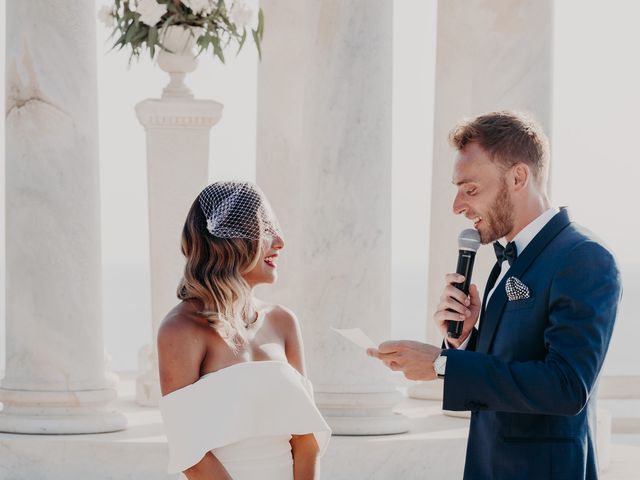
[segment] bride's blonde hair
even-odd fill
[[[184,273],[177,290],[177,295],[180,300],[196,299],[203,303],[204,309],[200,312],[231,348],[235,349],[245,341],[245,323],[255,311],[252,300],[251,290],[242,275],[255,267],[261,258],[263,239],[233,238],[221,238],[210,234],[207,228],[207,221],[197,197],[189,210],[182,233],[181,249],[186,259]],[[257,215],[255,221],[259,223]]]

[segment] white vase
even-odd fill
[[[161,32],[160,41],[165,48],[170,51],[160,50],[157,61],[161,69],[168,73],[170,77],[170,81],[163,90],[162,99],[176,99],[193,98],[193,94],[189,88],[184,82],[186,74],[194,71],[198,63],[194,52],[194,48],[197,39],[203,30],[198,27],[187,27],[174,25],[168,27]]]

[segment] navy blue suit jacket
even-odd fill
[[[443,408],[449,410],[472,410],[464,478],[489,480],[546,479],[597,479],[598,471],[595,450],[595,408],[596,384],[610,340],[621,290],[619,273],[612,254],[588,232],[570,221],[567,211],[562,208],[519,254],[483,309],[479,326],[467,350],[447,350]],[[508,301],[505,289],[506,280],[513,275],[529,287],[530,298]]]

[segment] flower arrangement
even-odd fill
[[[146,48],[153,60],[157,49],[173,53],[163,45],[163,34],[169,26],[182,26],[190,30],[197,38],[196,43],[199,48],[198,55],[204,51],[211,50],[214,56],[225,62],[224,51],[231,43],[237,45],[237,52],[241,51],[250,30],[259,55],[261,58],[261,44],[264,28],[264,17],[257,0],[114,0],[113,4],[101,8],[98,15],[100,20],[109,28],[114,28],[112,36],[118,38],[112,48],[130,47],[131,51],[130,61],[133,57],[138,58],[142,50]]]

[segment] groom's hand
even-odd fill
[[[440,302],[433,317],[436,324],[451,347],[458,348],[465,341],[473,329],[478,320],[481,307],[481,301],[476,284],[471,284],[468,296],[452,285],[455,283],[460,283],[464,281],[464,276],[454,273],[450,273],[445,276],[446,285],[440,298]],[[447,320],[461,321],[464,322],[461,336],[457,339],[447,337]]]
[[[397,371],[402,371],[407,379],[414,380],[433,380],[437,377],[433,364],[434,360],[440,355],[441,349],[431,345],[415,341],[403,340],[399,341],[388,341],[379,345],[377,349],[373,348],[366,349],[368,355],[382,360],[384,364],[392,370]]]

